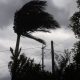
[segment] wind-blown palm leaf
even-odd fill
[[[25,34],[24,36],[28,37],[29,38],[37,41],[45,45],[46,45],[45,41],[41,39],[30,34]]]

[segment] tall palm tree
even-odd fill
[[[54,29],[59,27],[59,25],[55,19],[54,21],[54,19],[51,15],[46,12],[45,11],[46,1],[34,0],[33,0],[29,2],[23,6],[20,10],[15,13],[14,20],[14,28],[13,26],[14,31],[17,35],[17,39],[16,44],[15,51],[14,53],[12,48],[10,48],[10,52],[11,51],[13,58],[12,56],[13,62],[13,63],[11,71],[12,80],[16,80],[16,76],[15,78],[16,72],[16,68],[18,61],[19,56],[21,49],[19,49],[20,37],[23,36],[33,39],[41,43],[45,44],[45,41],[41,39],[34,36],[32,36],[32,32],[37,31],[49,32],[49,29]]]
[[[33,0],[29,2],[23,6],[20,10],[15,13],[14,20],[14,27],[13,27],[15,32],[17,35],[17,39],[15,51],[15,53],[16,57],[19,49],[19,44],[21,35],[24,36],[31,38],[44,44],[46,43],[42,40],[38,38],[31,35],[31,33],[35,31],[39,31],[48,32],[49,29],[54,29],[59,27],[59,25],[56,20],[53,20],[55,19],[51,16],[53,15],[51,15],[45,11],[46,1],[34,0]]]

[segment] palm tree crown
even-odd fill
[[[24,36],[25,34],[39,30],[41,30],[45,31],[47,29],[55,28],[59,27],[59,26],[56,20],[54,20],[54,19],[51,15],[44,11],[46,5],[46,1],[33,0],[29,2],[23,6],[20,10],[15,13],[14,24],[14,30],[16,33]]]

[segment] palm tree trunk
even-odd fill
[[[13,63],[12,67],[13,65],[12,72],[12,79],[10,80],[16,80],[17,79],[17,75],[16,71],[18,58],[19,54],[19,49],[20,37],[22,35],[18,35],[17,33],[17,38],[15,50]]]
[[[15,54],[17,57],[18,54],[20,41],[20,36],[22,35],[17,34],[17,38],[15,50]]]

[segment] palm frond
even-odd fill
[[[23,35],[29,38],[37,41],[45,45],[46,45],[46,42],[43,40],[30,34],[25,34]]]

